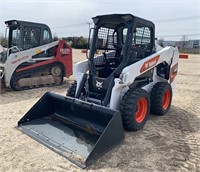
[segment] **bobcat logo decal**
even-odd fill
[[[98,89],[102,88],[102,86],[103,82],[100,82],[96,80],[96,86]]]

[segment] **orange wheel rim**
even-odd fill
[[[168,107],[169,107],[171,94],[170,95],[170,90],[166,90],[163,97],[162,106],[165,111]]]
[[[143,97],[141,98],[140,98],[137,104],[137,108],[135,114],[135,118],[136,122],[141,123],[144,119],[146,115],[148,107],[147,100]]]

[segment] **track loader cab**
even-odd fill
[[[6,48],[8,49],[8,54],[7,51],[1,52],[0,57],[0,61],[1,63],[5,63],[7,60],[7,56],[8,56],[12,53],[18,52],[19,51],[28,50],[28,49],[36,47],[53,42],[52,35],[50,28],[46,25],[45,24],[29,22],[25,21],[13,20],[8,20],[10,21],[5,21],[6,27],[7,27],[6,32],[8,43]],[[39,54],[41,55],[37,55],[34,57],[41,57],[45,55]],[[47,51],[52,52],[55,51],[52,49]]]
[[[13,20],[8,20],[10,21],[5,21],[5,23],[9,31],[8,32],[8,48],[10,48],[16,46],[21,50],[24,50],[32,48],[45,44],[52,42],[52,35],[50,29],[47,25],[38,23],[29,22],[25,21]]]
[[[119,78],[120,73],[125,67],[138,61],[150,55],[155,52],[155,48],[154,39],[155,36],[154,25],[153,23],[144,19],[139,18],[129,14],[115,14],[111,15],[96,16],[93,19],[95,26],[93,30],[92,43],[90,48],[89,61],[89,76],[88,83],[89,87],[87,96],[87,100],[96,101],[94,102],[106,106],[109,104],[109,100],[112,88],[113,88],[115,78]],[[75,97],[79,98],[81,91]],[[96,54],[97,51],[100,54]]]

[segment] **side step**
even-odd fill
[[[96,158],[110,150],[112,148],[118,145],[124,138],[124,132],[120,112],[109,109],[108,108],[93,104],[69,97],[59,95],[52,92],[47,92],[24,116],[24,117],[19,120],[18,125],[18,129],[24,133],[48,147],[68,159],[72,162],[78,165],[79,167],[84,168],[92,163]]]

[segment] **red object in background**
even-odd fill
[[[186,59],[188,59],[188,54],[179,54],[179,58]]]
[[[87,49],[83,49],[82,51],[81,49],[81,53],[87,53]]]

